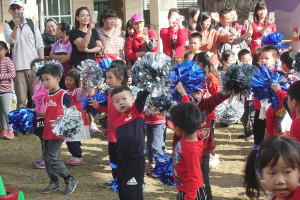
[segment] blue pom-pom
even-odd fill
[[[180,101],[181,97],[181,96],[175,89],[176,85],[180,82],[181,82],[186,91],[189,96],[193,96],[191,92],[192,91],[197,93],[203,90],[201,88],[205,83],[205,75],[204,71],[196,62],[188,60],[186,60],[181,64],[177,65],[173,70],[172,74],[169,75],[171,82],[171,86],[173,98],[176,101]]]
[[[87,113],[92,113],[93,115],[94,116],[99,113],[98,111],[91,106],[88,104],[90,104],[90,100],[96,99],[96,101],[100,104],[104,106],[107,106],[107,101],[108,91],[103,92],[102,90],[98,90],[93,96],[88,96],[81,99],[79,99],[77,100],[82,102],[82,107],[79,109],[82,110],[82,109],[86,110]]]
[[[284,76],[280,75],[277,71],[276,73],[276,66],[274,72],[270,71],[270,70],[266,65],[262,65],[260,66],[259,67],[260,72],[254,72],[254,74],[252,80],[252,87],[253,93],[255,98],[260,99],[258,100],[268,99],[271,104],[273,109],[278,109],[278,104],[279,106],[280,102],[276,96],[274,91],[270,87],[272,83],[277,83],[282,87],[280,88],[287,91],[286,82],[283,82]]]
[[[113,60],[109,58],[107,59],[103,59],[99,62],[99,66],[100,66],[103,72],[103,76],[105,79],[106,75],[106,72],[109,67],[110,67]]]
[[[165,156],[160,154],[156,154],[155,157],[157,158],[155,168],[153,169],[155,174],[162,183],[169,186],[171,185],[174,186],[175,184],[172,173],[173,173],[172,160],[172,158],[171,157],[167,155]]]
[[[270,33],[266,35],[262,38],[262,43],[261,41],[262,46],[268,45],[272,45],[276,47],[277,47],[278,50],[282,50],[289,49],[289,47],[282,42],[283,38],[284,38],[283,35],[285,33],[281,33],[275,32],[274,33]]]
[[[27,132],[33,133],[36,123],[37,118],[36,111],[32,109],[26,108],[20,108],[20,109],[9,112],[8,117],[9,124],[12,124],[12,129],[13,127],[14,131],[24,134]]]

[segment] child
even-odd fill
[[[181,103],[171,108],[170,112],[175,131],[177,135],[181,137],[176,146],[174,151],[173,162],[173,177],[175,181],[177,190],[180,190],[177,196],[177,200],[190,199],[206,199],[206,195],[205,186],[203,181],[203,177],[201,169],[203,144],[202,136],[198,134],[198,130],[201,126],[202,121],[202,117],[200,111],[194,103]]]
[[[200,33],[197,32],[193,33],[192,33],[189,38],[188,51],[185,51],[182,56],[181,63],[185,60],[187,60],[183,58],[185,58],[185,54],[189,52],[189,51],[197,53],[198,53],[202,52],[199,50],[201,45],[202,39],[202,37]]]
[[[300,81],[297,81],[291,85],[288,91],[288,102],[287,102],[289,109],[291,113],[294,113],[293,120],[290,131],[290,136],[294,138],[299,142],[300,142]]]
[[[282,53],[280,57],[281,65],[282,70],[285,72],[285,76],[288,82],[289,81],[293,81],[293,82],[297,81],[297,79],[294,74],[294,68],[293,63],[295,59],[295,53],[291,51],[286,51]]]
[[[7,117],[9,112],[10,112],[12,101],[12,79],[16,76],[14,64],[13,63],[9,57],[8,53],[8,49],[7,45],[4,41],[0,41],[0,108],[1,124],[2,130],[0,134],[1,137],[4,137],[9,140],[13,139],[14,137],[13,129],[12,128],[8,122],[8,118]]]
[[[34,102],[34,107],[37,112],[37,116],[38,115],[40,115],[38,113],[45,113],[46,110],[45,105],[43,101],[45,96],[49,91],[45,89],[41,82],[40,80],[36,81],[34,89],[34,96],[33,94],[32,99]],[[44,124],[44,117],[37,117],[37,121],[35,130],[35,134],[39,136],[41,143],[42,149],[42,153],[43,151],[43,141],[42,136],[43,138]],[[42,155],[41,159],[34,162],[33,161],[33,165],[35,165],[35,167],[41,169],[45,168],[44,156]],[[43,59],[37,58],[31,62],[31,64],[32,74],[33,72],[35,77],[36,65],[36,64],[42,61],[43,61]]]
[[[194,56],[195,56],[196,52],[195,52],[190,51],[186,52],[183,59],[185,59],[182,61],[187,60],[193,60]]]
[[[112,168],[112,174],[113,178],[110,180],[104,183],[104,187],[111,188],[112,186],[112,182],[117,176],[115,167],[113,167],[117,165],[117,147],[116,126],[116,122],[119,118],[122,115],[114,108],[113,103],[111,96],[111,91],[108,93],[107,102],[108,107],[98,104],[95,100],[90,102],[93,107],[101,112],[107,112],[107,121],[108,143],[108,149],[109,153],[110,165]],[[124,62],[120,60],[116,60],[111,63],[111,66],[107,69],[106,74],[106,83],[111,89],[115,88],[119,86],[125,86],[127,83],[127,73],[126,66]]]
[[[224,95],[220,92],[216,93],[208,98],[202,98],[202,95],[203,96],[200,91],[199,93],[192,92],[193,96],[198,100],[197,105],[200,111],[203,118],[201,126],[199,130],[201,132],[205,132],[205,136],[203,141],[204,145],[202,156],[202,161],[201,168],[203,176],[203,178],[207,195],[207,199],[211,200],[212,199],[212,195],[211,188],[209,182],[209,171],[210,153],[212,153],[215,148],[215,146],[213,138],[211,122],[211,114],[216,107],[231,96],[230,95]],[[188,96],[184,88],[183,87],[181,82],[179,82],[175,89],[181,94],[182,98],[182,102],[188,102],[190,101]],[[174,134],[173,139],[173,145],[176,145],[180,138]]]
[[[257,67],[258,67],[262,64],[260,59],[261,53],[261,48],[256,48],[252,53],[252,60],[253,58],[252,63],[252,65],[256,66]]]
[[[248,141],[250,142],[254,141],[254,138],[252,129],[253,119],[252,114],[254,117],[254,110],[255,112],[254,105],[254,101],[252,97],[252,95],[244,99],[244,112],[242,117],[241,118],[242,123],[244,128],[244,134],[239,138],[244,138]],[[247,49],[243,49],[239,51],[238,56],[239,62],[243,64],[247,64],[252,65],[252,57],[250,51]]]
[[[272,192],[275,195],[270,200],[298,200],[300,195],[300,188],[298,184],[300,175],[299,166],[300,168],[300,145],[293,138],[287,137],[281,137],[274,135],[266,140],[262,143],[259,149],[255,149],[249,154],[246,165],[245,171],[244,182],[244,186],[246,190],[246,195],[251,199],[259,199],[261,192],[265,193],[264,188],[261,184],[258,175],[263,179],[268,190]]]
[[[73,70],[66,72],[65,82],[64,86],[65,85],[68,90],[67,91],[68,95],[70,96],[72,105],[75,105],[80,112],[81,112],[84,123],[84,126],[81,132],[74,136],[74,138],[67,138],[66,143],[69,151],[72,155],[72,157],[68,160],[66,160],[66,164],[73,165],[75,166],[85,164],[82,158],[81,142],[79,141],[83,140],[87,140],[91,139],[88,123],[87,116],[85,110],[80,110],[81,106],[82,108],[82,103],[76,99],[81,99],[87,95],[88,91],[83,88],[80,87],[80,75],[77,71]]]
[[[60,159],[60,153],[62,144],[65,139],[59,137],[54,134],[52,130],[51,123],[56,120],[59,115],[63,115],[63,106],[70,107],[71,105],[71,100],[69,95],[63,90],[59,88],[59,83],[62,76],[62,72],[63,66],[58,62],[53,63],[47,63],[42,67],[38,70],[37,74],[42,81],[44,86],[49,92],[44,99],[44,103],[46,107],[46,113],[38,113],[38,116],[45,116],[45,123],[43,135],[43,150],[45,161],[46,168],[48,175],[50,179],[50,183],[47,187],[43,189],[42,193],[47,193],[51,192],[60,188],[59,184],[58,175],[65,179],[65,189],[63,194],[71,194],[75,189],[78,182],[75,178],[71,176],[69,171],[64,164]]]
[[[221,62],[218,67],[218,71],[221,72],[221,71],[226,72],[227,70],[227,66],[229,66],[236,63],[237,59],[235,53],[233,51],[229,50],[226,50],[222,53],[221,58]]]
[[[143,199],[142,185],[144,180],[145,165],[144,152],[143,153],[144,148],[145,132],[143,114],[144,107],[149,91],[139,91],[135,101],[130,89],[126,86],[121,86],[113,89],[110,94],[115,108],[120,114],[119,118],[116,121],[118,162],[117,171],[118,191],[120,200],[127,199]]]

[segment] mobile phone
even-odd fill
[[[20,24],[23,24],[23,19],[24,15],[23,11],[19,11],[18,13],[18,17],[20,21]]]
[[[175,16],[171,16],[171,22],[174,23],[177,19],[177,17]]]
[[[269,15],[269,20],[275,19],[275,12],[270,12]]]
[[[94,22],[97,22],[98,15],[98,11],[93,11],[92,18]]]

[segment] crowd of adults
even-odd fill
[[[30,64],[34,59],[39,58],[49,60],[58,60],[63,64],[64,70],[64,75],[68,71],[77,67],[84,59],[92,59],[98,62],[104,58],[118,59],[126,62],[129,70],[138,58],[143,56],[148,52],[156,52],[158,45],[158,38],[155,31],[146,27],[144,17],[140,14],[134,14],[126,24],[125,31],[121,29],[120,23],[122,23],[118,18],[115,11],[109,9],[103,12],[99,18],[98,22],[94,22],[87,7],[81,7],[76,10],[74,28],[64,22],[58,22],[54,19],[50,18],[45,20],[45,30],[42,34],[33,20],[26,18],[22,22],[18,16],[18,11],[24,11],[23,3],[19,0],[13,0],[9,5],[9,12],[12,16],[12,20],[4,26],[4,34],[6,42],[11,45],[11,54],[16,70],[16,76],[14,80],[18,108],[27,106],[27,98],[33,95],[35,78],[31,70]],[[187,51],[194,51],[188,48],[189,36],[193,33],[199,33],[202,39],[200,46],[196,51],[199,52],[212,52],[211,61],[215,66],[220,63],[222,53],[227,50],[232,50],[236,55],[242,49],[249,49],[252,51],[256,48],[261,46],[261,39],[264,34],[277,31],[274,22],[274,18],[268,18],[267,6],[263,3],[258,3],[255,7],[252,15],[242,25],[237,22],[238,18],[236,10],[232,9],[224,9],[216,13],[210,13],[202,11],[196,6],[192,6],[188,7],[186,16],[181,15],[180,11],[175,8],[169,10],[168,17],[169,27],[160,29],[160,37],[162,41],[163,53],[179,61]],[[64,77],[61,81],[60,86],[64,89]],[[95,29],[96,23],[99,23],[99,29]]]

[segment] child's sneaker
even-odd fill
[[[108,188],[112,188],[113,182],[114,179],[112,179],[108,181],[103,184],[104,187]]]
[[[1,134],[0,132],[0,137],[6,137],[8,132],[6,131],[8,130],[2,129]]]
[[[35,167],[40,169],[44,169],[45,167],[45,163],[43,159],[42,161],[36,164]]]
[[[72,156],[70,159],[65,161],[66,164],[68,164],[72,163],[75,158],[75,157]]]
[[[212,155],[211,153],[209,163],[209,169],[214,168],[220,163],[219,156],[218,154],[217,154]]]
[[[99,131],[95,123],[91,123],[90,128],[90,132],[95,133],[99,132]]]
[[[146,175],[153,178],[157,178],[157,177],[154,172],[153,167],[150,165],[146,168],[145,173]]]
[[[71,194],[75,189],[77,185],[78,181],[78,180],[73,177],[72,177],[67,180],[65,182],[66,186],[65,184],[65,189],[63,193],[64,194]]]
[[[82,158],[72,157],[70,159],[66,161],[66,164],[72,165],[76,166],[85,164],[85,163]]]
[[[42,158],[36,161],[32,162],[33,165],[36,165],[42,161],[44,161],[44,157],[40,157]]]
[[[57,182],[51,181],[50,182],[50,183],[47,187],[42,190],[42,193],[49,193],[60,188],[58,180]]]
[[[15,138],[13,137],[15,137],[13,132],[12,131],[8,131],[6,138],[7,140],[11,140]]]

